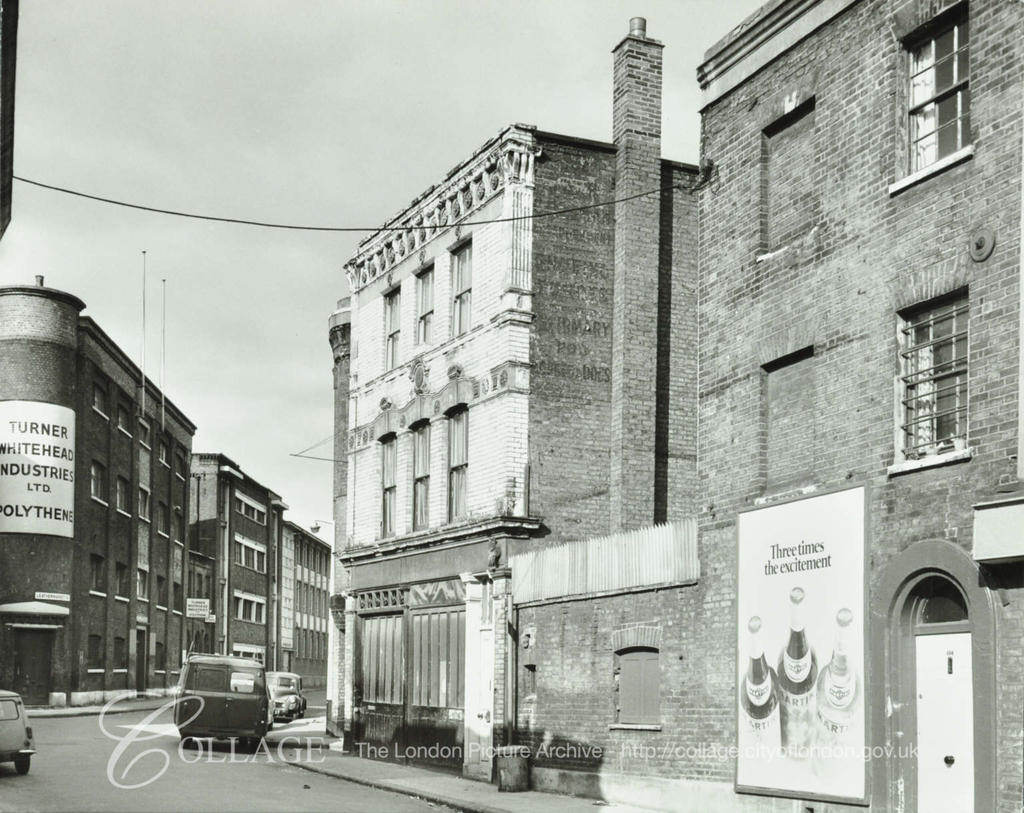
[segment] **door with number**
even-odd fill
[[[921,813],[963,813],[974,810],[974,749],[972,655],[970,632],[915,635],[916,665],[917,760],[917,810]]]

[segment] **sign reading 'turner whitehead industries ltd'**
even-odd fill
[[[864,594],[865,520],[865,489],[855,488],[740,513],[738,527],[737,789],[860,800],[865,797]]]
[[[50,403],[26,401],[1,401],[0,406],[0,533],[22,533],[47,534],[68,537],[74,537],[75,412],[71,409]]]

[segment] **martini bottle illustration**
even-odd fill
[[[778,680],[775,670],[769,666],[765,657],[761,633],[762,621],[759,616],[753,616],[748,623],[749,643],[749,661],[740,690],[740,704],[743,711],[742,717],[744,727],[753,735],[752,740],[761,745],[777,748],[780,742],[780,723],[778,693]]]
[[[849,756],[856,753],[854,738],[859,715],[862,686],[849,655],[849,637],[852,631],[853,612],[847,608],[841,608],[836,615],[835,645],[831,660],[819,673],[816,689],[817,718],[816,733],[816,773],[822,776],[837,775],[852,767]]]
[[[805,633],[803,615],[804,589],[795,586],[790,593],[790,604],[791,618],[789,639],[779,658],[777,670],[779,685],[781,743],[790,757],[801,758],[808,756],[813,733],[813,706],[818,669],[816,656],[809,644]]]

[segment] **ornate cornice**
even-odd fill
[[[533,127],[517,124],[509,127],[484,145],[469,159],[452,170],[442,183],[429,189],[385,224],[384,228],[365,239],[360,245],[358,253],[344,265],[351,291],[357,291],[383,275],[426,243],[480,208],[510,185],[533,185],[534,158],[538,151]]]

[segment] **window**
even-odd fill
[[[90,467],[90,480],[91,496],[96,499],[105,502],[107,501],[107,483],[106,468],[99,462],[93,461]]]
[[[431,340],[431,332],[434,308],[434,277],[433,266],[419,274],[416,285],[417,293],[417,331],[416,340],[417,344],[429,344]]]
[[[172,538],[177,541],[182,541],[183,537],[183,517],[180,510],[176,509],[172,516]]]
[[[173,609],[180,613],[183,611],[184,602],[182,584],[176,580],[173,584]]]
[[[256,684],[256,675],[249,672],[232,672],[230,675],[230,680],[229,684],[231,692],[251,694],[255,692]]]
[[[398,343],[400,331],[400,289],[396,289],[384,296],[384,320],[385,342],[385,354],[384,358],[385,370],[390,370],[398,365]]]
[[[141,519],[149,521],[150,517],[150,493],[145,487],[140,487],[139,491],[138,515]]]
[[[129,597],[129,578],[127,565],[117,562],[115,566],[115,594],[122,597]]]
[[[260,524],[266,525],[266,512],[265,507],[254,501],[241,495],[236,494],[234,504],[237,512]]]
[[[188,466],[185,456],[181,453],[177,453],[175,456],[175,462],[174,469],[177,476],[183,480],[187,478]]]
[[[160,441],[159,446],[159,461],[168,467],[170,463],[169,454],[169,449],[168,444],[164,441]]]
[[[87,669],[103,668],[103,655],[102,636],[93,634],[88,635],[86,662]]]
[[[166,652],[164,644],[158,641],[155,645],[155,671],[166,671]]]
[[[233,598],[234,614],[236,619],[253,623],[263,624],[265,620],[265,613],[266,599],[262,597],[235,591]]]
[[[472,243],[467,243],[452,255],[452,301],[451,336],[459,336],[469,330],[471,317]]]
[[[167,606],[167,582],[165,577],[158,575],[157,578],[157,605],[166,608]]]
[[[382,503],[381,536],[386,537],[392,536],[395,532],[395,514],[397,443],[395,436],[391,435],[381,441],[382,477]]]
[[[90,554],[90,580],[91,590],[102,593],[106,593],[106,579],[105,562],[104,557],[96,554]]]
[[[617,653],[617,689],[618,693],[617,712],[617,722],[623,724],[660,724],[659,696],[660,671],[658,650],[646,648],[634,648]]]
[[[131,422],[129,409],[122,404],[119,404],[117,408],[117,427],[130,436],[131,433],[130,428]]]
[[[425,421],[413,427],[413,530],[420,530],[429,527],[429,515],[428,504],[429,500],[430,424]]]
[[[909,63],[909,127],[911,171],[918,171],[970,144],[969,111],[969,47],[968,24],[966,18],[961,18],[911,49]]]
[[[468,465],[468,411],[463,409],[450,415],[448,422],[448,451],[449,467],[448,490],[448,520],[452,521],[466,516],[467,508],[466,496]]]
[[[262,573],[266,573],[266,545],[236,534],[233,545],[234,549],[234,559],[235,563]]]
[[[149,595],[149,575],[147,571],[141,568],[137,570],[137,595],[139,599],[148,601]]]
[[[902,450],[907,460],[966,448],[967,425],[968,319],[968,294],[964,292],[956,296],[904,314],[901,332]]]
[[[130,513],[130,497],[129,499],[130,484],[128,480],[119,476],[116,480],[116,508],[121,511],[126,513]]]
[[[105,418],[107,417],[107,394],[104,388],[94,382],[93,388],[92,407]]]
[[[158,532],[166,536],[169,534],[169,512],[168,505],[161,501],[158,502],[157,515],[157,528]]]
[[[116,669],[125,669],[127,666],[127,654],[126,639],[122,637],[114,637],[113,666]]]
[[[141,445],[149,450],[151,442],[150,437],[150,426],[144,421],[139,421],[139,436]]]

